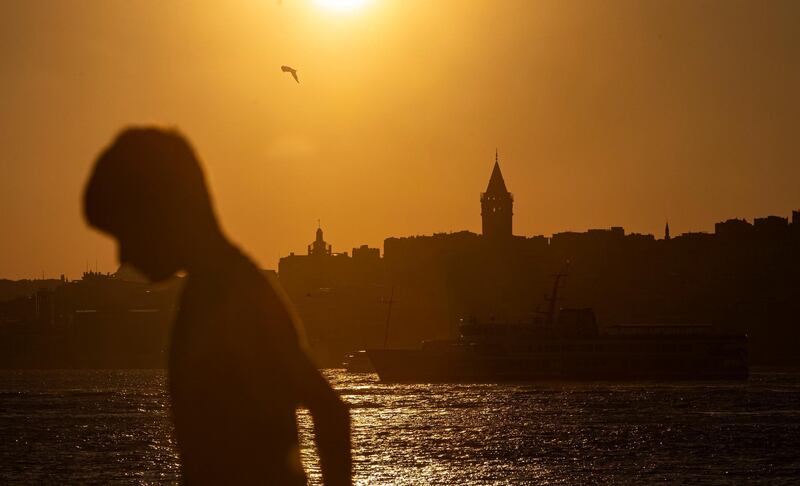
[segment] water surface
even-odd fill
[[[800,371],[756,371],[747,384],[682,384],[648,383],[630,384],[422,385],[382,385],[375,375],[361,375],[332,370],[325,373],[352,408],[355,473],[358,484],[581,484],[676,482],[708,484],[750,483],[777,484],[797,483],[800,472]],[[121,371],[0,371],[0,483],[174,483],[179,481],[178,459],[171,434],[164,371],[127,370]],[[304,460],[311,484],[321,484],[308,414],[299,413]]]

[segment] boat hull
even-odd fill
[[[394,383],[423,382],[520,382],[558,380],[569,381],[626,381],[649,380],[667,381],[716,380],[747,380],[748,370],[745,358],[738,353],[712,355],[708,354],[662,355],[595,353],[548,353],[508,354],[489,353],[468,349],[454,349],[446,352],[431,350],[374,349],[368,351],[370,359],[382,382]]]

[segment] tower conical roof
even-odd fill
[[[488,194],[504,194],[508,193],[502,174],[500,169],[499,162],[496,160],[487,188],[485,192]]]

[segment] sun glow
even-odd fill
[[[326,10],[344,13],[348,12],[352,12],[365,6],[368,2],[368,0],[315,0],[315,4],[319,7]]]

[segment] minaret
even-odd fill
[[[513,196],[507,189],[500,169],[497,151],[493,170],[486,191],[481,194],[482,233],[484,237],[494,239],[512,237]]]
[[[668,241],[671,239],[670,234],[669,224],[667,220],[665,227],[664,234],[664,239]]]

